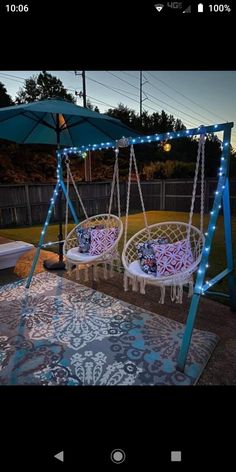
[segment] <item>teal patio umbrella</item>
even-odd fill
[[[137,133],[132,130],[120,121],[107,115],[98,113],[63,100],[58,100],[50,99],[48,100],[38,101],[25,104],[6,107],[0,109],[0,138],[23,144],[52,144],[65,147],[78,147],[95,143],[99,144],[105,141],[115,141],[123,137],[137,136]]]
[[[58,148],[63,147],[77,147],[108,142],[110,145],[123,137],[137,137],[137,133],[125,125],[119,120],[113,118],[79,106],[67,101],[59,99],[49,99],[30,103],[2,108],[0,110],[0,139],[4,139],[18,143],[25,144],[46,144],[57,145]],[[62,232],[61,201],[61,189],[58,196],[59,206],[59,241],[63,238]],[[62,244],[59,244],[59,265],[50,268],[64,268],[62,249]]]

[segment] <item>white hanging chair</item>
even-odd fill
[[[199,229],[191,224],[189,237],[191,249],[193,257],[193,263],[181,272],[173,275],[156,277],[155,275],[144,273],[140,266],[140,262],[137,258],[137,251],[136,246],[140,243],[161,238],[168,238],[169,245],[170,244],[187,239],[189,227],[187,223],[171,221],[154,224],[149,227],[149,232],[145,227],[137,233],[127,242],[122,254],[122,262],[125,270],[124,277],[124,287],[127,292],[128,288],[129,279],[135,292],[137,290],[140,283],[140,292],[145,294],[145,287],[147,284],[156,285],[162,288],[160,302],[164,304],[165,292],[165,287],[168,286],[172,287],[171,296],[172,301],[182,302],[182,289],[183,285],[189,285],[189,294],[192,295],[192,283],[193,285],[192,275],[198,267],[201,259],[202,249],[204,242],[204,237]]]
[[[124,247],[122,255],[122,260],[124,268],[124,290],[127,291],[130,283],[134,291],[140,290],[140,293],[145,294],[145,288],[147,284],[159,286],[161,291],[160,303],[164,303],[165,297],[165,289],[167,286],[171,287],[171,300],[182,304],[183,286],[186,285],[189,287],[189,297],[193,292],[193,274],[197,269],[200,262],[205,238],[203,232],[204,202],[204,162],[205,156],[204,151],[205,135],[200,136],[198,151],[190,213],[188,223],[173,221],[168,221],[155,224],[148,226],[139,177],[133,146],[131,146],[128,188],[124,242]],[[191,250],[192,256],[192,261],[191,265],[184,264],[185,267],[173,275],[163,276],[148,274],[143,271],[141,267],[137,252],[137,244],[144,243],[162,238],[168,239],[168,244],[172,244],[177,242],[186,240]],[[128,216],[129,210],[131,174],[133,162],[134,164],[144,218],[145,223],[145,227],[133,236],[127,241]],[[196,193],[197,181],[200,161],[201,159],[201,194],[200,229],[192,225],[192,220]]]
[[[67,196],[69,193],[69,180],[71,179],[73,185],[86,219],[81,222],[77,225],[67,234],[68,222],[68,199],[67,201],[66,210],[65,239],[63,247],[63,252],[66,263],[66,267],[69,272],[75,267],[76,269],[76,276],[79,280],[79,269],[85,269],[85,280],[88,280],[88,268],[92,266],[93,268],[93,279],[98,281],[97,264],[103,264],[104,273],[103,271],[104,278],[107,278],[108,270],[110,270],[109,276],[112,276],[114,262],[117,266],[118,271],[120,267],[120,257],[118,249],[118,244],[123,233],[123,224],[120,217],[120,204],[119,181],[118,156],[119,151],[117,147],[115,151],[116,156],[112,184],[110,200],[108,213],[96,215],[89,217],[88,216],[70,170],[69,159],[66,159],[67,171]],[[95,255],[80,252],[79,241],[77,234],[78,228],[85,229],[97,226],[99,226],[104,229],[109,229],[113,228],[117,229],[117,236],[115,240],[111,245],[108,240],[106,246],[107,248],[99,254]],[[111,209],[114,195],[115,183],[117,187],[117,196],[118,216],[111,213]]]

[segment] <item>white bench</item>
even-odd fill
[[[0,269],[10,268],[15,266],[18,259],[23,253],[28,251],[34,248],[35,247],[31,244],[26,242],[20,241],[13,241],[13,242],[2,244],[0,246]]]

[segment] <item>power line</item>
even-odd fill
[[[194,113],[194,115],[198,115],[209,123],[210,119],[197,112],[192,110],[193,109],[189,107],[181,102],[180,102],[166,93],[159,89],[155,86],[153,84],[149,84],[168,97],[175,101],[183,107],[187,109],[188,109]],[[219,115],[217,115],[205,108],[201,106],[196,102],[195,101],[190,99],[186,96],[172,87],[167,84],[162,80],[157,78],[152,74],[148,71],[147,71],[152,77],[167,85],[170,89],[171,88],[178,93],[199,107],[212,114],[213,115],[217,116],[219,118]],[[177,112],[190,117],[192,119],[197,120],[198,118],[183,111],[180,111],[175,107],[166,103],[166,102],[159,99],[156,98],[158,97],[152,97],[154,98],[165,104],[170,106],[177,111]],[[118,78],[129,85],[138,89],[138,87],[136,87],[132,84],[129,82],[122,79],[109,71],[106,71],[109,73],[114,76]],[[127,72],[123,71],[123,73],[124,73],[132,77],[133,78],[137,78],[131,74]],[[232,131],[232,135],[236,136],[236,132]],[[228,121],[224,118],[220,117],[221,118],[225,121]],[[150,96],[152,96],[151,93]],[[199,122],[196,123],[199,124]]]
[[[171,96],[162,90],[157,87],[148,80],[148,82],[150,85],[151,86],[162,93],[164,95],[171,99],[185,108],[191,110],[189,111],[193,111],[192,108],[175,99],[175,98]],[[208,118],[205,116],[195,111],[194,112],[195,116],[196,114],[208,121]]]
[[[24,82],[26,79],[27,78],[22,78],[22,77],[11,74],[8,74],[2,71],[1,70],[1,74],[6,76],[9,77],[13,77],[19,79],[19,80]]]
[[[136,102],[136,103],[140,103],[139,101],[132,98],[128,96],[123,93],[119,92],[114,88],[109,86],[108,85],[94,79],[91,79],[93,78],[87,76],[87,79],[93,82],[97,83],[102,86],[111,90],[119,94],[124,96],[129,99]],[[188,114],[184,112],[180,112],[177,108],[173,107],[176,111],[177,110],[179,114],[186,114],[184,115],[189,116],[194,119],[196,119],[195,118]],[[148,105],[145,107],[155,112],[157,112],[157,110],[152,107]],[[155,102],[147,97],[146,97],[148,100],[157,105],[160,106],[157,102]],[[200,123],[192,123],[189,120],[188,123],[191,123],[191,126],[193,125],[194,127]],[[167,103],[163,101],[158,99],[157,100],[165,104]],[[150,96],[156,99],[156,97],[149,93]],[[173,111],[170,111],[170,113],[173,113]],[[187,123],[187,121],[185,118],[185,122]],[[144,93],[147,95],[147,92]]]
[[[199,125],[198,124],[197,122],[197,124],[190,121],[186,120],[186,118],[183,119],[180,115],[180,118],[184,125],[185,124],[191,126],[189,127],[193,126],[194,128]],[[152,107],[146,105],[145,108],[148,108],[154,111],[155,112],[157,112],[157,110]],[[157,104],[159,107],[159,104],[158,104],[152,100],[148,98],[147,100],[154,104]],[[167,111],[172,115],[173,115],[172,111],[167,109],[165,110]],[[179,112],[179,116],[181,113],[182,112]],[[176,119],[175,116],[174,118]]]
[[[102,85],[102,86],[111,90],[119,94],[124,96],[130,100],[135,101],[133,102],[139,103],[139,101],[126,95],[123,93],[117,91],[113,88],[96,80],[91,78],[87,76],[87,79],[94,82],[100,84],[98,85]]]
[[[133,75],[126,71],[119,71],[131,77],[136,79],[137,81],[137,77]]]
[[[105,71],[108,73],[113,76],[117,78],[121,81],[125,83],[138,90],[139,90],[139,87],[135,86],[129,82],[121,78],[113,73],[109,71]]]
[[[136,97],[137,97],[137,93],[136,95],[135,93],[124,90],[117,87],[113,87],[114,89],[115,90],[116,90],[127,93]]]
[[[211,114],[221,118],[225,121],[225,118],[221,117],[213,112],[202,106],[179,91],[173,87],[169,85],[163,80],[158,78],[149,71],[146,72],[157,81],[161,82],[174,91],[196,105]],[[135,96],[133,93],[116,87],[111,87],[96,80],[88,77],[88,79],[121,95],[139,104],[139,101],[125,94],[131,94]],[[8,80],[14,81],[20,84],[24,83],[28,79],[12,74],[8,74],[1,71],[0,73],[0,77],[4,78]],[[149,92],[143,92],[150,95],[147,98],[150,102],[156,105],[160,106],[158,103],[154,102],[149,97],[151,97],[160,102],[166,105],[171,106],[166,102],[159,99],[153,95]],[[178,101],[161,90],[153,84],[148,81],[150,85],[158,90],[162,93],[171,98],[181,105],[186,108],[190,108]],[[183,114],[195,120],[198,118],[177,109],[176,107],[171,107],[178,112],[179,116]],[[110,72],[111,71],[105,71],[110,74],[115,76],[119,79],[138,90],[138,87]],[[138,79],[134,75],[129,73],[130,72],[122,71],[121,72],[133,78]],[[146,104],[145,108],[156,112],[156,109]],[[116,108],[114,106],[100,100],[99,102],[110,107]],[[77,89],[71,86],[65,88],[74,92]],[[74,72],[70,71],[64,71],[73,75],[74,75]],[[232,134],[235,138],[236,132],[232,130]],[[197,112],[193,112],[200,116],[204,116]],[[184,118],[185,123],[190,122]],[[170,113],[174,113],[171,110]]]
[[[168,84],[163,80],[155,76],[149,71],[148,71],[151,76],[156,80],[162,83],[168,87],[169,88],[173,90],[177,93],[185,98],[194,104],[211,114],[217,117],[218,118],[222,119],[225,121],[227,121],[225,118],[211,111],[205,107],[204,107],[188,97],[184,94]]]
[[[168,84],[164,81],[162,79],[158,78],[152,74],[151,73],[150,71],[147,72],[156,80],[164,84],[169,88],[173,90],[177,93],[185,98],[194,104],[211,114],[211,115],[221,119],[225,121],[227,121],[225,118],[219,115],[200,105],[196,102],[188,97],[184,94],[180,92],[176,89]],[[233,129],[232,131],[232,135],[235,137],[236,137],[236,133]],[[184,105],[185,107],[187,106],[185,105]],[[195,112],[195,113],[199,114],[196,112]],[[162,93],[164,93],[163,91]],[[209,119],[208,121],[210,121]]]
[[[21,81],[18,79],[13,78],[14,76],[11,77],[7,75],[7,77],[1,73],[0,76],[5,79],[14,81],[18,83],[24,83],[26,79],[24,80],[22,79]]]
[[[149,85],[151,85],[165,95],[174,100],[179,104],[192,111],[193,110],[189,107],[183,104],[164,92],[157,87],[151,84]],[[111,71],[105,71],[108,73],[131,86],[137,89],[139,88],[135,86],[129,82],[123,79],[122,79],[115,74],[110,72]],[[170,106],[179,113],[180,113],[189,117],[192,119],[196,120],[197,118],[183,111],[180,112],[177,108],[170,105],[169,106]],[[168,105],[167,102],[163,101],[164,100],[159,99],[148,92],[150,96],[163,103],[166,105]],[[202,115],[197,112],[193,112],[203,118],[209,120],[204,116]],[[154,109],[150,107],[148,107],[151,109]],[[130,74],[126,73],[129,75],[132,75]],[[145,75],[144,78],[146,78]],[[196,123],[199,124],[199,123],[200,122]],[[129,93],[131,92],[126,92]]]
[[[185,115],[189,117],[194,120],[196,119],[195,117],[185,112],[181,111],[175,107],[173,106],[170,107],[172,108],[177,111],[177,112]],[[168,103],[160,99],[159,99],[151,94],[149,93],[151,92],[144,92],[148,95],[158,101],[165,104],[165,105],[170,106]]]
[[[116,106],[110,104],[99,99],[96,99],[96,98],[89,95],[86,96],[91,99],[95,102],[102,104],[103,104],[112,108],[116,108]]]
[[[116,90],[109,86],[98,81],[87,76],[87,79],[99,84],[99,85],[103,85],[102,86],[116,92],[117,93],[124,96],[129,99],[136,102],[136,103],[140,103],[139,101],[127,96],[127,95],[124,94],[120,92],[117,92]],[[154,108],[150,106],[146,106],[146,108],[150,108],[149,109],[154,111],[155,112],[156,112],[156,108],[155,110]]]

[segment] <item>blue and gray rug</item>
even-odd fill
[[[129,304],[50,273],[42,273],[34,277],[29,291],[25,287],[25,280],[0,287],[0,385],[70,385],[74,386],[87,385],[190,385],[196,383],[211,355],[219,338],[212,333],[196,330],[194,332],[186,366],[185,374],[178,372],[176,366],[178,352],[183,333],[183,325],[174,321]]]

